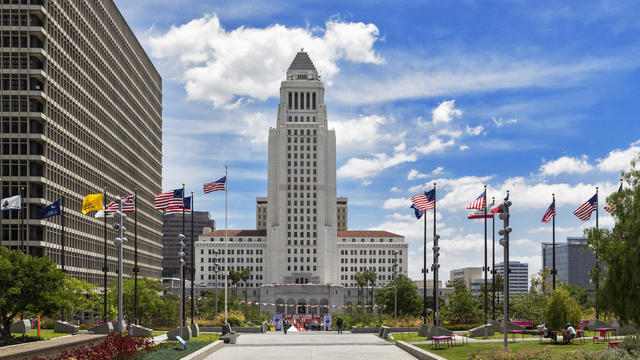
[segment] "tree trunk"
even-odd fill
[[[8,343],[10,342],[12,338],[10,330],[10,327],[12,323],[12,318],[8,318],[4,317],[2,319],[2,326],[4,326],[0,330],[1,337],[4,342]]]

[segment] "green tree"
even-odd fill
[[[62,289],[65,277],[64,273],[56,268],[56,264],[47,257],[33,257],[23,254],[20,250],[9,251],[4,247],[0,247],[0,295],[0,321],[2,325],[0,333],[4,342],[11,342],[10,326],[16,316],[24,311],[35,314],[40,313],[47,316],[51,316],[59,310]]]
[[[560,286],[568,291],[571,297],[572,297],[576,300],[583,310],[586,310],[594,306],[593,301],[589,297],[589,289],[573,284],[564,283],[560,285]]]
[[[536,324],[540,324],[544,322],[544,315],[549,295],[546,295],[533,291],[526,293],[516,293],[510,295],[509,308],[509,315],[511,318],[532,320]]]
[[[552,293],[547,304],[544,314],[544,317],[550,329],[555,330],[562,329],[566,323],[577,324],[582,316],[579,304],[577,302],[569,293],[566,289],[560,288],[556,288]]]
[[[137,320],[148,321],[154,318],[167,318],[166,314],[167,312],[165,307],[166,303],[163,299],[161,295],[163,289],[158,281],[142,277],[138,279],[138,301]],[[129,321],[137,322],[134,318],[135,292],[135,282],[133,278],[123,278],[123,309],[124,317]],[[117,283],[113,283],[109,288],[109,299],[113,307],[117,309]]]
[[[553,289],[552,283],[553,281],[552,274],[552,270],[546,267],[539,270],[538,275],[531,275],[530,282],[532,287],[534,291],[540,294],[550,294]],[[559,279],[556,279],[556,287],[560,285]]]
[[[375,294],[379,304],[383,304],[385,308],[384,312],[388,314],[394,314],[394,287],[397,282],[397,299],[398,315],[419,315],[422,311],[422,300],[419,296],[416,287],[411,280],[405,274],[399,274],[395,280],[391,281],[381,289],[377,290]]]
[[[373,305],[374,286],[377,278],[377,275],[374,269],[367,269],[364,271],[365,277],[365,278],[371,287],[371,292],[370,294],[371,298],[371,302],[369,302]]]
[[[245,307],[247,307],[248,298],[247,289],[247,283],[248,281],[251,277],[251,272],[248,267],[244,267],[240,272],[240,278],[244,283],[245,303]]]
[[[231,282],[231,284],[234,288],[234,297],[238,298],[237,297],[237,286],[238,284],[241,280],[241,271],[236,271],[235,269],[231,268],[230,267],[228,274],[228,278]]]
[[[613,204],[612,215],[615,221],[613,229],[586,229],[585,234],[588,239],[589,245],[601,263],[606,263],[605,267],[593,269],[591,273],[592,281],[599,280],[600,287],[596,295],[597,302],[599,309],[612,313],[623,323],[633,323],[640,326],[640,307],[636,305],[640,296],[640,243],[640,165],[640,156],[631,162],[631,170],[623,172],[622,176],[626,184],[624,190],[615,193],[608,197],[606,203]]]
[[[358,304],[360,304],[360,295],[362,292],[363,299],[364,297],[364,286],[366,286],[367,282],[367,278],[364,272],[357,272],[354,276],[354,280],[355,280],[358,286]],[[361,303],[364,303],[364,299],[363,302]]]
[[[63,318],[67,320],[71,319],[74,314],[79,313],[89,313],[93,312],[99,307],[100,299],[95,286],[89,282],[82,281],[70,276],[66,276],[64,280],[63,290],[59,299],[59,304],[63,311]]]
[[[443,317],[451,319],[480,319],[481,313],[476,302],[475,301],[464,280],[456,280],[448,282],[447,287],[453,287],[454,291],[445,295],[450,303],[443,308]]]

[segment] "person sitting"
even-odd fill
[[[576,330],[572,327],[570,323],[567,323],[566,325],[567,327],[566,332],[564,335],[566,340],[565,341],[566,343],[570,343],[572,339],[575,339],[576,337]]]

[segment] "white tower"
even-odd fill
[[[336,164],[336,148],[335,131],[327,129],[327,118],[324,100],[324,87],[311,60],[306,52],[299,51],[287,71],[286,80],[281,83],[277,127],[269,131],[267,230],[266,283],[337,283],[337,263]]]

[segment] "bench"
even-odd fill
[[[619,344],[623,343],[625,341],[621,340],[617,340],[615,341],[609,341],[608,343],[610,348],[613,348]]]

